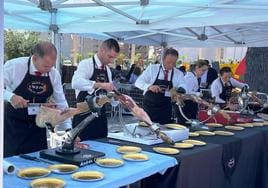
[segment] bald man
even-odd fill
[[[68,107],[63,91],[60,74],[54,67],[57,57],[57,51],[54,45],[49,42],[40,42],[33,48],[31,57],[21,57],[7,61],[4,65],[4,96],[5,106],[4,129],[4,156],[7,157],[9,156],[38,151],[47,148],[47,144],[46,129],[43,129],[36,126],[35,119],[38,109],[38,104],[29,104],[32,103],[47,103],[49,98],[52,97],[55,102],[57,108],[64,109]],[[65,130],[71,128],[71,120],[69,119],[57,129]]]

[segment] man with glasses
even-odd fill
[[[60,74],[54,67],[57,57],[57,51],[54,45],[49,42],[40,42],[33,48],[31,57],[21,57],[7,61],[4,65],[4,97],[5,105],[4,128],[4,155],[5,157],[42,150],[47,148],[47,144],[46,129],[37,127],[35,120],[36,115],[38,111],[38,105],[48,103],[50,97],[54,100],[56,107],[63,110],[68,107],[63,91]],[[71,120],[67,119],[63,124],[58,127],[58,130],[65,130],[71,128]]]

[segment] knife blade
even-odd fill
[[[53,162],[40,158],[26,154],[21,154],[18,156],[24,159],[31,160],[39,162],[43,162],[49,164],[55,164]]]

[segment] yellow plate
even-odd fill
[[[195,131],[200,134],[198,135],[207,136],[214,136],[215,134],[215,133],[208,131]]]
[[[251,123],[238,123],[234,125],[248,128],[252,128],[253,126],[253,124]]]
[[[119,167],[123,165],[124,163],[124,161],[120,159],[110,158],[98,158],[100,159],[96,159],[95,163],[100,166],[103,167],[108,167],[112,168],[115,167]]]
[[[149,157],[147,155],[139,153],[127,153],[129,154],[125,154],[121,157],[124,159],[130,161],[145,161],[149,160]]]
[[[264,126],[264,122],[253,122],[253,124],[252,122],[253,126],[258,127]]]
[[[189,139],[181,141],[184,143],[188,143],[192,144],[196,146],[202,146],[206,145],[206,142],[200,141],[198,140]]]
[[[173,155],[174,154],[178,154],[180,151],[177,149],[166,147],[153,147],[152,149],[156,152],[164,154],[168,154]]]
[[[238,131],[244,130],[244,127],[236,126],[225,126],[225,129],[231,130]]]
[[[74,180],[81,181],[98,181],[104,179],[104,174],[102,172],[96,171],[79,171],[81,172],[77,172],[73,174],[72,173],[72,177]]]
[[[54,164],[56,165],[52,165],[48,167],[48,169],[55,173],[62,174],[67,174],[75,172],[77,170],[78,170],[79,167],[75,165],[69,164]]]
[[[33,168],[28,168],[22,169],[18,171],[17,176],[24,179],[34,179],[48,176],[51,172],[51,171],[45,168],[31,167]]]
[[[178,124],[165,124],[165,127],[171,129],[186,129],[186,127],[182,125]]]
[[[199,133],[195,132],[190,132],[189,135],[191,137],[198,137],[199,135]]]
[[[57,178],[42,178],[34,180],[30,183],[31,188],[32,187],[33,188],[63,188],[65,185],[66,184],[64,180]]]
[[[186,149],[195,147],[194,146],[194,145],[190,143],[175,143],[173,147],[181,149]]]
[[[213,132],[217,135],[224,136],[232,136],[235,134],[233,132],[227,131],[215,131]]]
[[[224,124],[214,123],[206,123],[207,126],[212,127],[222,127],[223,125]]]
[[[119,147],[118,147],[116,151],[119,153],[123,154],[130,153],[137,153],[142,151],[143,150],[139,147],[131,146],[121,146]]]

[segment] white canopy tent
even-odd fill
[[[103,40],[107,38],[112,37],[124,42],[137,44],[144,45],[163,46],[188,47],[234,47],[239,46],[262,47],[267,46],[268,38],[268,22],[260,22],[262,23],[241,24],[218,26],[192,27],[191,28],[187,27],[175,29],[152,30],[150,31],[138,31],[116,32],[107,32],[96,35],[91,33],[84,34],[84,36],[89,36],[98,39]]]
[[[47,32],[52,31],[62,33],[75,33],[93,37],[99,39],[104,39],[109,37],[113,37],[125,42],[145,45],[187,47],[212,47],[235,46],[267,46],[268,36],[268,2],[264,0],[162,0],[79,0],[55,0],[51,2],[48,0],[6,0],[4,9],[5,19],[5,28],[30,30]]]

